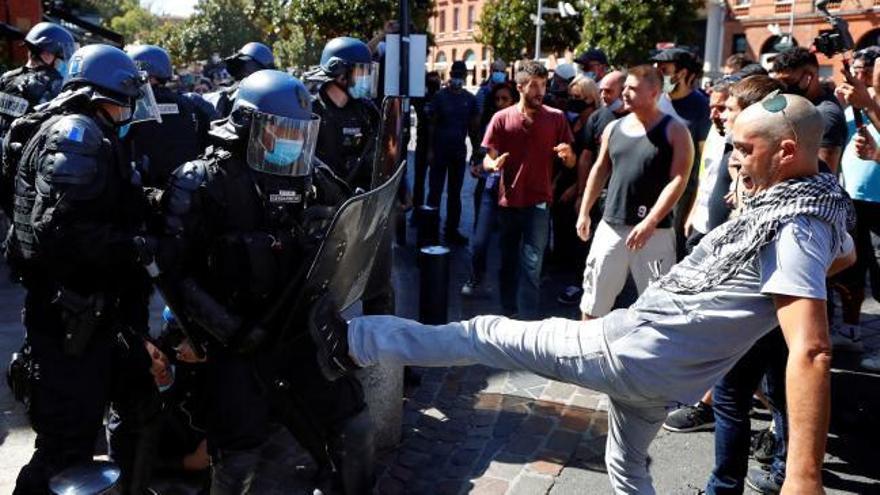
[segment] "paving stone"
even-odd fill
[[[518,463],[519,459],[511,459],[510,462],[494,461],[490,462],[489,466],[486,471],[484,476],[487,476],[504,480],[511,481],[522,471],[523,467],[522,465]]]
[[[565,383],[553,381],[545,388],[541,398],[547,400],[552,400],[567,401],[574,394],[577,389],[577,387],[573,385]]]
[[[417,469],[425,465],[429,462],[431,457],[429,455],[413,451],[404,451],[399,455],[398,461],[402,466]]]
[[[502,495],[506,494],[509,486],[509,482],[505,480],[492,477],[485,476],[472,481],[473,486],[468,493],[471,495]]]
[[[436,488],[434,492],[438,495],[457,495],[461,490],[463,486],[464,482],[462,479],[448,479],[440,481],[438,484],[437,482]]]
[[[549,437],[545,446],[545,449],[562,452],[573,452],[577,447],[582,437],[581,433],[562,430],[555,430]]]
[[[544,437],[539,435],[518,435],[509,442],[505,448],[506,451],[518,455],[529,455],[536,451],[540,445],[544,442]]]
[[[579,432],[583,432],[590,428],[593,422],[593,411],[582,408],[569,406],[563,409],[559,427]]]
[[[532,434],[537,435],[542,435],[548,433],[555,427],[555,421],[551,418],[542,416],[532,415],[523,421],[518,430],[517,429],[518,434],[524,434],[528,435]]]
[[[497,418],[497,414],[493,411],[476,411],[471,417],[471,424],[475,426],[481,426],[490,425],[494,424]]]
[[[413,471],[404,467],[401,465],[394,465],[388,470],[388,474],[392,477],[403,482],[406,482],[412,479],[414,475]]]
[[[382,477],[377,484],[377,489],[378,493],[393,495],[401,494],[405,493],[405,485],[402,481],[389,477]]]
[[[533,462],[528,465],[528,469],[532,472],[539,474],[553,476],[558,476],[564,467],[564,465],[558,462],[543,460],[539,460]]]
[[[533,473],[526,471],[521,474],[518,478],[514,480],[508,493],[510,495],[530,495],[545,494],[552,486],[554,482],[554,478],[549,476]]]
[[[469,436],[473,437],[482,438],[487,438],[492,437],[494,428],[494,424],[490,424],[485,426],[475,426],[469,429]]]

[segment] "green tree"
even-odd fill
[[[582,44],[579,48],[594,47],[603,49],[613,64],[622,66],[643,63],[648,59],[650,50],[654,48],[657,42],[671,41],[680,44],[692,43],[696,39],[695,22],[697,11],[705,3],[701,0],[650,0],[628,1],[605,1],[591,0],[590,8],[584,9]]]
[[[162,22],[158,17],[148,10],[138,5],[135,1],[133,6],[124,12],[110,19],[109,27],[124,36],[126,43],[130,43],[143,40],[145,36],[149,36],[159,27]]]
[[[533,56],[536,32],[535,26],[530,18],[537,11],[537,0],[489,0],[484,6],[478,23],[479,31],[476,37],[478,42],[492,46],[495,56],[510,61],[518,59],[525,54]],[[578,17],[563,17],[556,15],[543,15],[545,23],[542,29],[541,45],[543,53],[560,53],[569,48],[573,48],[580,42],[580,22]]]

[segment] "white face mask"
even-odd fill
[[[663,85],[662,92],[668,94],[673,92],[676,86],[672,79],[672,75],[663,75]]]

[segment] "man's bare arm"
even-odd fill
[[[824,456],[830,412],[830,382],[831,348],[828,328],[826,304],[824,300],[782,296],[775,296],[777,316],[789,349],[789,354],[786,369],[786,386],[789,433],[786,478],[782,490],[782,494],[822,494],[821,468]]]
[[[588,216],[591,209],[600,196],[602,190],[611,174],[611,162],[608,149],[608,144],[611,127],[620,122],[619,121],[608,125],[603,132],[599,152],[595,162],[589,172],[583,199],[581,205],[579,214]]]

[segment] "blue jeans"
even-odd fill
[[[751,429],[749,415],[753,393],[766,375],[766,395],[771,404],[776,431],[777,448],[772,466],[772,472],[780,486],[784,479],[787,435],[787,419],[785,413],[785,369],[788,351],[781,330],[777,328],[760,339],[715,386],[713,392],[715,425],[715,466],[708,482],[706,491],[708,495],[743,494],[744,482],[747,471]]]
[[[535,206],[527,207],[499,207],[501,264],[499,280],[502,309],[509,314],[518,313],[521,320],[533,320],[539,318],[540,294],[540,281],[543,258],[549,235],[549,208],[545,203],[544,207]]]
[[[498,222],[498,198],[497,181],[496,185],[474,191],[478,195],[475,199],[475,216],[474,234],[471,240],[471,280],[479,283],[484,279],[487,263],[487,253],[492,233]],[[484,183],[487,179],[481,179]]]

